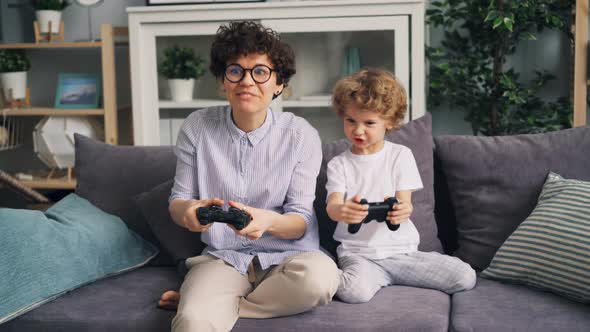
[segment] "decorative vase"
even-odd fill
[[[346,48],[341,68],[341,75],[346,76],[352,74],[360,70],[360,53],[359,48],[353,47]]]
[[[12,100],[20,99],[24,99],[26,97],[27,77],[27,71],[22,71],[20,72],[12,72],[0,73],[0,84],[4,91],[5,96],[8,97],[10,88],[12,91]]]
[[[40,33],[49,33],[49,22],[51,22],[51,30],[52,34],[58,34],[59,32],[62,13],[61,11],[51,10],[36,10],[36,16],[39,26]]]
[[[171,99],[176,102],[182,102],[191,101],[193,98],[193,94],[195,82],[195,79],[169,79],[168,81],[171,94]]]

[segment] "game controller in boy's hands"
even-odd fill
[[[369,204],[368,214],[361,223],[348,225],[348,232],[353,234],[357,233],[360,229],[363,223],[367,223],[373,220],[380,222],[384,222],[385,221],[388,227],[391,231],[395,231],[401,226],[398,224],[392,224],[390,221],[386,220],[388,212],[392,210],[394,205],[398,203],[397,199],[394,197],[390,197],[383,202],[368,203],[366,199],[362,199],[359,204]]]
[[[205,225],[209,224],[213,222],[219,222],[228,224],[233,225],[236,229],[240,230],[246,227],[249,223],[251,219],[250,215],[244,211],[237,208],[231,207],[226,212],[220,207],[222,206],[214,205],[210,207],[202,207],[197,210],[197,218],[200,224]]]

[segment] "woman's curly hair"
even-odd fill
[[[345,77],[339,80],[334,87],[332,101],[334,110],[340,117],[344,117],[347,108],[353,107],[359,110],[368,111],[374,111],[380,113],[385,120],[390,122],[394,129],[399,128],[404,119],[407,109],[407,98],[405,89],[392,73],[381,69],[370,69],[363,69],[351,75]]]
[[[214,40],[211,47],[209,68],[213,75],[219,80],[223,80],[225,68],[227,64],[238,59],[240,57],[255,53],[268,55],[272,62],[277,75],[277,84],[283,84],[287,86],[289,80],[295,73],[295,57],[292,48],[287,44],[281,41],[278,33],[273,30],[253,21],[243,21],[241,22],[232,22],[227,25],[223,25],[218,29]]]

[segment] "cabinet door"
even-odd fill
[[[262,20],[262,24],[279,32],[284,40],[292,46],[296,54],[296,67],[297,73],[290,83],[292,96],[285,96],[283,103],[283,108],[307,108],[330,107],[330,92],[335,82],[344,74],[343,70],[345,66],[347,49],[353,48],[358,49],[360,58],[360,67],[380,67],[393,71],[411,96],[410,84],[410,63],[409,18],[406,14],[397,16],[387,16],[323,18],[279,19]]]

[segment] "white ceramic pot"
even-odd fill
[[[62,13],[61,11],[51,10],[39,10],[35,12],[36,16],[39,26],[40,33],[49,33],[49,23],[51,20],[51,26],[52,34],[58,34],[59,32],[60,25]]]
[[[12,99],[24,99],[26,96],[27,78],[27,74],[26,70],[21,72],[14,72],[0,73],[0,84],[2,87],[7,98],[9,89],[12,89]]]
[[[191,101],[193,98],[193,94],[195,82],[195,79],[169,79],[168,81],[171,94],[171,99],[176,102],[182,102]]]

